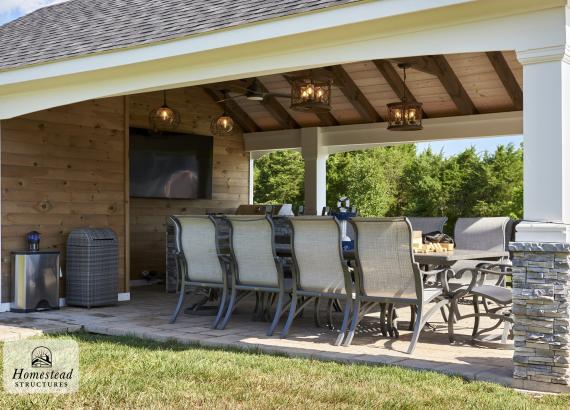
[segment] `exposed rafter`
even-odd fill
[[[343,94],[358,112],[364,121],[369,122],[378,122],[382,121],[381,116],[377,113],[375,109],[353,80],[342,66],[338,65],[329,68],[328,70],[332,75],[335,86],[340,89]]]
[[[339,125],[339,123],[336,119],[332,114],[327,112],[322,112],[324,113],[315,113],[315,114],[319,119],[321,122],[323,126],[332,126]],[[291,86],[291,78],[287,76],[284,76],[284,77]]]
[[[221,107],[229,114],[244,132],[257,132],[262,130],[260,128],[251,118],[234,100],[219,101],[225,98],[222,92],[209,87],[203,87],[204,91]]]
[[[315,113],[321,122],[323,126],[332,126],[339,125],[339,123],[336,119],[331,113],[327,112],[322,112],[324,113]]]
[[[512,101],[514,110],[523,110],[523,92],[514,75],[503,55],[501,51],[495,51],[493,52],[487,52],[486,54],[494,68],[499,78],[503,84]]]
[[[404,89],[406,98],[410,101],[417,102],[416,98],[409,89],[403,82],[402,79],[397,72],[390,62],[385,60],[373,60],[373,62],[381,74],[397,96],[401,99],[405,98],[404,97]],[[423,110],[422,118],[429,118]]]
[[[456,106],[459,112],[463,115],[470,115],[479,113],[477,109],[466,91],[446,59],[443,55],[428,56],[404,58],[397,59],[394,61],[408,63],[415,69],[438,77],[441,83]]]
[[[282,128],[287,129],[296,129],[301,127],[296,121],[279,102],[276,97],[269,95],[264,98],[261,103],[264,107],[274,118],[278,122]],[[265,93],[269,93],[269,90],[259,81],[258,81],[260,89]]]

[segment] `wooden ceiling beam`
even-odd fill
[[[403,99],[405,93],[405,96],[408,100],[413,102],[417,102],[417,100],[408,87],[404,84],[402,79],[393,66],[389,61],[385,60],[373,60],[373,62],[376,67],[391,88],[398,97],[398,98]],[[422,118],[429,118],[423,109]]]
[[[220,101],[224,99],[224,95],[221,91],[208,87],[203,87],[204,90],[211,98],[215,102],[230,115],[242,130],[244,132],[257,132],[262,131],[261,129],[251,118],[236,102],[231,99],[224,101]]]
[[[456,106],[459,112],[463,115],[470,115],[479,113],[477,109],[455,73],[443,55],[432,55],[419,57],[401,58],[393,60],[399,63],[406,63],[410,64],[412,68],[438,77],[441,83]]]
[[[301,127],[297,122],[279,102],[276,97],[267,94],[261,102],[264,107],[274,118],[280,125],[284,129],[296,129]],[[259,86],[261,90],[265,93],[271,92],[258,80]]]
[[[329,67],[328,70],[331,74],[333,79],[333,84],[341,91],[348,101],[349,101],[365,122],[369,123],[382,121],[382,117],[378,113],[343,67],[339,65]]]
[[[333,115],[329,112],[323,112],[321,113],[314,113],[319,119],[320,120],[322,125],[325,126],[333,126],[340,125],[339,123]],[[287,76],[283,76],[287,81],[291,86],[291,78]],[[295,74],[300,76],[299,72]],[[310,75],[309,71],[306,75]]]
[[[486,54],[494,69],[505,88],[513,104],[513,108],[518,111],[523,110],[523,92],[504,56],[502,52],[498,51],[494,51],[492,52],[487,52]]]

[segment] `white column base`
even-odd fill
[[[530,242],[553,243],[559,243],[570,242],[570,227],[561,224],[538,222],[529,222],[523,221],[516,226],[516,242]]]
[[[10,310],[10,303],[0,303],[0,313],[7,312],[11,311]]]
[[[121,302],[126,301],[130,301],[130,292],[125,292],[127,293],[118,293],[118,301]]]

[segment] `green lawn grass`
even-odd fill
[[[111,337],[77,333],[58,337],[68,337],[77,340],[80,346],[80,391],[76,394],[58,395],[9,395],[0,386],[0,409],[13,408],[23,409],[40,408],[198,408],[308,408],[312,409],[351,408],[406,408],[457,409],[570,408],[570,395],[562,396],[547,395],[539,397],[522,394],[494,384],[468,381],[431,372],[416,371],[392,366],[349,365],[251,353],[184,346],[176,343],[161,343],[126,337]]]

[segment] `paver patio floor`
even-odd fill
[[[436,329],[423,331],[413,356],[405,354],[412,334],[408,330],[409,308],[399,310],[400,338],[394,339],[382,336],[374,316],[365,318],[350,347],[338,347],[333,345],[337,332],[328,328],[315,326],[311,309],[294,323],[287,339],[280,339],[278,335],[283,321],[272,338],[265,335],[270,323],[252,320],[253,305],[245,303],[239,307],[225,330],[214,330],[210,327],[214,316],[181,314],[175,324],[169,324],[169,319],[177,301],[177,295],[164,293],[161,289],[149,286],[131,289],[131,302],[121,302],[117,306],[88,309],[67,307],[57,310],[23,314],[19,313],[0,313],[0,341],[15,340],[42,334],[78,331],[83,329],[88,332],[110,335],[130,335],[157,340],[173,339],[183,343],[214,347],[227,347],[311,358],[319,360],[332,360],[352,363],[391,364],[418,369],[427,369],[450,374],[457,374],[469,379],[495,382],[508,386],[512,384],[512,351],[470,344],[471,319],[457,323],[458,343],[449,345],[447,334],[447,325],[440,315],[434,315],[430,323]]]

